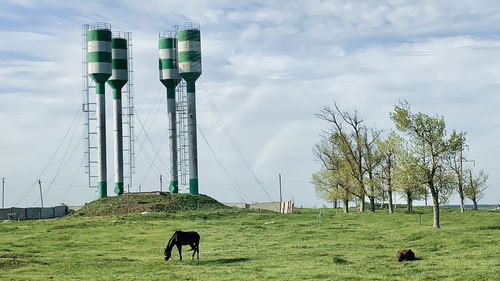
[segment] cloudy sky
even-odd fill
[[[45,205],[79,205],[97,198],[96,190],[88,188],[83,166],[81,70],[81,25],[98,21],[111,23],[113,31],[128,31],[133,33],[136,117],[137,151],[133,190],[159,190],[159,174],[168,179],[168,143],[164,142],[167,128],[165,91],[158,79],[157,33],[170,30],[173,25],[188,21],[201,23],[203,74],[198,81],[197,105],[198,124],[207,141],[198,133],[200,192],[226,202],[279,200],[278,174],[283,174],[283,199],[294,199],[298,206],[320,206],[326,203],[315,196],[310,175],[321,167],[312,155],[312,148],[327,125],[315,116],[319,109],[337,102],[345,111],[357,110],[369,125],[385,130],[395,129],[388,114],[400,100],[407,100],[415,111],[444,116],[448,130],[466,131],[469,146],[466,157],[475,161],[475,170],[482,168],[489,174],[489,187],[481,203],[500,203],[500,49],[500,4],[499,0],[417,1],[392,0],[373,1],[113,1],[0,0],[0,177],[6,177],[5,206],[28,206],[40,204],[37,178],[42,181]],[[108,186],[113,184],[113,159],[111,153],[108,158]],[[112,129],[111,98],[107,95],[108,129]],[[216,162],[217,157],[236,184],[231,183]],[[108,130],[108,151],[112,152],[112,133]],[[227,132],[231,135],[241,152],[234,150]],[[225,125],[221,123],[210,102],[214,104]],[[257,185],[256,176],[264,186]],[[147,129],[147,136],[139,122]]]

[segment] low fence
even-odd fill
[[[255,203],[247,204],[249,203],[222,203],[227,206],[242,208],[245,209],[259,209],[268,210],[281,213],[293,213],[294,209],[294,203],[291,199],[290,201],[275,202]]]
[[[0,220],[23,220],[46,219],[50,219],[59,217],[63,217],[64,215],[68,214],[68,206],[57,206],[55,207],[45,207],[43,208],[37,207],[19,208],[15,207],[0,209]]]

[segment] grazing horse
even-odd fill
[[[190,245],[193,252],[192,259],[194,260],[195,253],[197,254],[197,258],[199,261],[199,245],[200,235],[196,232],[192,231],[188,232],[176,231],[170,239],[164,251],[165,261],[169,260],[171,256],[172,247],[177,246],[179,252],[180,260],[182,260],[182,255],[181,253],[182,245]]]

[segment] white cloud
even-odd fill
[[[496,155],[500,135],[498,109],[499,37],[500,3],[496,1],[390,1],[330,1],[297,1],[283,5],[279,2],[220,1],[216,4],[204,1],[150,1],[147,5],[134,1],[116,2],[88,1],[25,1],[23,5],[8,4],[0,17],[11,24],[0,27],[0,36],[10,39],[0,41],[0,53],[8,57],[0,66],[0,117],[11,122],[0,122],[0,130],[10,134],[0,139],[0,167],[12,185],[19,186],[19,193],[24,193],[36,178],[61,139],[80,103],[81,25],[93,21],[109,21],[115,30],[133,31],[136,108],[138,115],[148,128],[148,134],[154,146],[165,148],[160,155],[165,163],[168,156],[164,139],[166,119],[163,88],[158,80],[157,63],[157,33],[170,29],[172,25],[187,20],[201,22],[204,73],[197,85],[198,121],[212,146],[251,200],[267,200],[228,142],[202,91],[202,80],[248,161],[270,190],[274,190],[279,171],[290,181],[286,191],[301,204],[318,205],[309,182],[310,176],[319,166],[313,159],[311,149],[324,125],[313,116],[319,109],[335,100],[346,110],[357,109],[367,122],[383,129],[393,128],[387,114],[400,99],[407,99],[416,110],[444,116],[450,128],[469,132],[471,156],[490,173],[490,186],[500,184]],[[240,198],[233,192],[227,192],[229,186],[199,135],[200,173],[201,190],[222,200],[236,201]],[[164,169],[165,164],[149,162],[147,155],[155,156],[144,133],[136,144],[145,143],[137,158],[136,185],[142,182],[143,188],[157,188],[157,169]],[[95,198],[94,190],[85,189],[85,175],[81,171],[68,201],[77,203]],[[68,169],[55,184],[70,183],[79,166],[82,152],[78,152]],[[57,204],[66,189],[62,184],[49,193],[47,201]],[[494,202],[500,195],[493,187],[484,201]],[[21,195],[15,193],[7,202],[15,203]],[[111,110],[108,102],[108,130],[110,126]],[[55,165],[46,176],[55,174]],[[136,133],[142,130],[136,120]],[[112,143],[112,134],[108,134],[108,144]],[[145,176],[151,165],[153,170]]]

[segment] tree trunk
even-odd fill
[[[336,198],[333,203],[334,210],[335,209],[337,209],[338,205],[337,206],[338,201]]]
[[[475,196],[472,201],[473,201],[473,210],[477,210],[478,209],[477,206],[477,200]]]
[[[439,192],[435,191],[433,187],[430,188],[432,194],[433,204],[433,228],[440,228],[439,217],[439,200],[438,193]]]
[[[463,185],[462,174],[461,172],[457,172],[458,184],[458,192],[460,200],[460,207],[461,213],[464,213],[465,211],[464,202],[464,198]]]
[[[428,206],[427,202],[427,198],[428,192],[427,191],[427,187],[425,187],[425,194],[424,192],[425,200],[425,207],[427,207]]]
[[[382,209],[383,207],[384,209],[385,201],[385,192],[386,191],[382,190],[382,201],[380,205]]]
[[[360,199],[360,204],[359,208],[360,212],[364,212],[365,210],[365,202],[364,198],[365,199],[363,195]]]
[[[391,177],[389,177],[388,182],[388,199],[389,209],[389,213],[394,213],[394,211],[392,199],[393,192],[392,189],[392,182]]]
[[[394,213],[394,208],[392,200],[392,189],[390,186],[389,190],[388,195],[389,200],[388,198],[389,206],[389,213]]]
[[[369,209],[373,212],[375,212],[375,197],[373,196],[369,196],[370,204],[370,208],[372,209]]]
[[[407,212],[411,212],[413,211],[412,208],[412,196],[411,192],[407,192]]]
[[[344,213],[348,213],[349,212],[348,207],[348,203],[349,201],[345,199],[343,199],[343,209]]]
[[[459,189],[460,201],[460,205],[461,213],[464,213],[465,212],[464,199],[463,190]]]

